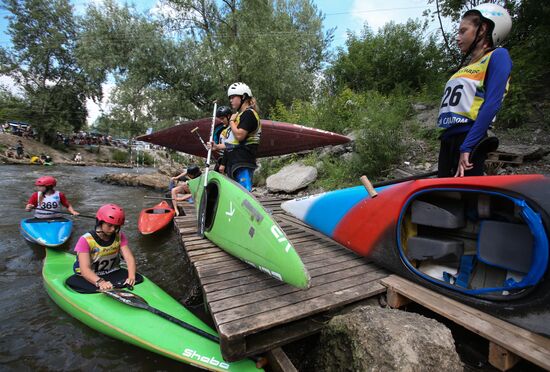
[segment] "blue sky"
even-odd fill
[[[313,0],[317,7],[325,15],[324,28],[328,29],[336,27],[332,48],[344,46],[348,31],[360,33],[366,21],[375,31],[389,21],[404,23],[409,18],[421,18],[423,11],[429,7],[433,9],[433,5],[428,6],[427,0],[391,0],[387,1],[373,0]],[[7,22],[4,18],[8,13],[4,10],[0,10],[0,45],[4,46],[9,45],[9,38],[5,33]],[[143,12],[147,12],[157,4],[159,0],[136,0],[128,2]],[[82,14],[90,0],[72,0],[78,14]],[[437,25],[432,25],[431,30],[435,31]],[[125,0],[119,0],[122,4]]]
[[[434,9],[434,5],[428,6],[427,0],[390,0],[386,1],[374,0],[313,0],[319,10],[325,15],[324,26],[325,30],[336,28],[332,45],[333,49],[344,47],[348,32],[359,33],[363,28],[366,21],[373,30],[377,30],[388,22],[405,23],[409,18],[416,19],[422,19],[422,12],[428,8]],[[121,3],[127,2],[134,5],[139,11],[147,13],[158,4],[159,0],[137,0],[133,1],[117,0]],[[4,17],[9,13],[0,9],[0,46],[7,47],[10,43],[9,38],[6,34],[7,22]],[[100,0],[72,0],[77,14],[83,14],[87,6],[91,1],[100,3]],[[89,114],[88,123],[92,122],[99,114],[99,107],[91,102],[88,106]],[[5,77],[0,76],[0,84],[9,86],[13,84]],[[430,32],[436,32],[438,28],[437,24],[432,24],[428,27]],[[104,90],[109,91],[110,87],[106,85]]]

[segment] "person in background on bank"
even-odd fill
[[[32,194],[26,206],[26,211],[30,211],[35,208],[34,215],[35,218],[51,218],[60,217],[61,207],[62,206],[66,207],[69,212],[73,215],[77,215],[80,213],[73,209],[73,208],[63,193],[55,190],[56,182],[57,182],[55,178],[51,176],[44,176],[39,178],[35,182],[35,186],[37,187],[38,191]],[[42,210],[47,209],[48,211]]]
[[[497,47],[508,35],[512,26],[512,20],[506,9],[496,4],[487,3],[479,5],[464,13],[460,24],[457,39],[458,45],[463,55],[463,59],[459,69],[446,84],[439,111],[438,126],[444,130],[440,138],[441,142],[438,165],[438,177],[456,177],[484,175],[484,164],[487,154],[482,152],[470,156],[477,145],[487,136],[487,132],[501,106],[504,97],[507,91],[512,65],[510,55],[506,49]]]
[[[189,187],[186,181],[188,177],[189,178],[193,179],[200,176],[201,172],[198,166],[194,165],[191,165],[183,172],[177,176],[171,178],[171,182],[176,181],[183,181],[181,184],[176,186],[171,189],[171,194],[172,202],[176,217],[179,216],[179,211],[177,207],[177,202],[191,199],[192,195],[190,191]],[[178,194],[180,194],[183,193],[183,195],[178,197]]]
[[[24,148],[23,144],[21,140],[18,140],[16,146],[16,156],[18,159],[22,159],[24,155]]]
[[[95,228],[80,237],[74,249],[77,255],[73,268],[76,275],[71,284],[77,287],[85,288],[91,285],[100,290],[108,290],[113,288],[113,282],[121,281],[123,285],[133,286],[136,282],[136,262],[125,235],[120,229],[125,220],[124,210],[116,204],[106,204],[99,208],[96,214],[96,221]],[[125,259],[127,270],[120,267],[120,254]],[[76,283],[79,276],[88,283]]]
[[[208,148],[212,148],[213,150],[218,152],[218,158],[214,170],[220,173],[225,173],[225,160],[224,155],[225,143],[230,133],[231,129],[229,125],[229,121],[233,113],[229,107],[225,106],[221,106],[217,109],[216,116],[222,121],[222,125],[219,125],[215,127],[213,138],[213,142],[206,145]]]
[[[236,112],[231,117],[229,121],[231,131],[224,143],[225,148],[224,157],[226,157],[226,174],[231,178],[235,180],[249,191],[251,191],[252,187],[253,174],[256,167],[256,157],[257,149],[260,143],[261,133],[261,123],[259,115],[259,107],[248,85],[241,82],[236,82],[229,86],[227,94],[229,98],[232,109]]]

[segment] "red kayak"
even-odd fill
[[[143,209],[140,213],[138,224],[138,230],[144,235],[149,235],[158,231],[162,229],[168,225],[172,220],[175,214],[175,212],[167,202],[163,200],[156,205],[150,208]]]
[[[339,134],[295,124],[274,121],[261,119],[262,137],[256,156],[261,157],[283,155],[330,145],[338,145],[348,143],[350,138]],[[146,135],[138,136],[137,140],[144,141],[205,158],[208,153],[198,138],[197,133],[206,141],[209,137],[212,118],[205,118],[179,124],[175,126]],[[191,132],[194,128],[199,128],[196,132]],[[221,121],[217,120],[217,125],[221,125]]]

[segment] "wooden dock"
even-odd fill
[[[244,357],[265,352],[319,331],[326,320],[325,316],[332,311],[341,309],[345,306],[385,292],[385,287],[378,281],[390,274],[386,271],[355,254],[306,226],[301,222],[281,212],[279,199],[261,200],[265,208],[269,210],[283,229],[301,257],[311,276],[311,287],[307,290],[301,290],[276,280],[226,253],[209,241],[198,237],[195,211],[186,207],[187,216],[175,218],[175,228],[179,231],[186,252],[202,286],[204,300],[211,314],[220,337],[222,354],[227,361],[235,361]]]
[[[226,253],[209,241],[198,236],[195,209],[186,207],[186,216],[175,218],[175,227],[181,236],[184,249],[192,264],[202,287],[203,297],[219,334],[222,354],[227,361],[233,361],[261,353],[282,354],[282,359],[286,358],[279,347],[317,332],[321,329],[332,314],[350,304],[385,293],[389,305],[396,308],[413,301],[447,318],[489,341],[489,362],[499,370],[505,371],[511,368],[522,358],[550,371],[550,339],[518,327],[446,297],[388,272],[358,256],[321,234],[311,229],[302,222],[284,213],[280,207],[281,199],[262,199],[262,203],[283,229],[301,257],[311,276],[311,287],[307,290],[300,290],[276,280]]]

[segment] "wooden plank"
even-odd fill
[[[280,286],[271,287],[257,291],[247,293],[237,296],[217,296],[216,300],[209,299],[208,305],[212,313],[222,311],[236,307],[273,298],[280,298],[281,301],[286,301],[286,297],[282,297],[290,293],[304,291],[282,283]],[[351,277],[372,273],[376,276],[379,272],[382,276],[387,276],[387,272],[374,266],[363,265],[349,270],[332,273],[330,274],[312,279],[312,288]]]
[[[213,257],[217,257],[221,254],[222,255],[227,255],[227,253],[222,251],[218,247],[214,246],[212,247],[203,247],[202,249],[192,250],[191,250],[187,252],[189,257],[191,258],[195,258],[199,256],[206,255],[212,255]],[[217,254],[218,256],[214,255]]]
[[[294,366],[284,351],[279,347],[276,348],[271,350],[266,353],[266,355],[271,371],[276,372],[299,372]]]
[[[232,355],[224,353],[225,345],[229,346],[236,341],[232,340],[229,344],[222,344],[222,353],[225,359],[226,355],[228,360],[238,360],[247,355],[255,355],[289,343],[316,333],[320,331],[326,322],[326,318],[321,315],[307,318],[284,324],[283,326],[274,327],[266,331],[255,334],[251,334],[244,339],[246,343],[245,352],[247,354],[241,356],[237,355]]]
[[[467,329],[477,334],[523,358],[543,368],[550,370],[550,339],[531,332],[494,317],[481,311],[441,295],[395,275],[391,275],[380,282],[386,286],[439,314],[461,325]]]
[[[268,282],[270,286],[276,285],[277,281],[266,274],[258,270],[252,270],[248,276],[241,277],[223,282],[219,282],[206,285],[202,286],[205,292],[212,292],[229,289],[233,287],[238,287],[243,285],[248,284],[263,282]]]
[[[220,333],[225,335],[228,340],[237,338],[241,338],[253,332],[255,333],[274,326],[301,318],[306,314],[311,315],[326,311],[338,307],[376,295],[385,291],[384,287],[376,281],[372,281],[361,285],[339,291],[335,293],[330,293],[302,302],[253,316],[237,321],[219,325],[218,329]]]
[[[522,359],[515,354],[493,342],[489,342],[489,353],[488,360],[490,364],[501,371],[506,371],[514,367],[514,366]]]
[[[383,272],[372,272],[369,273],[340,280],[331,282],[313,287],[306,291],[293,291],[285,295],[283,300],[280,298],[273,298],[236,307],[223,311],[211,312],[217,324],[220,325],[250,317],[259,314],[266,313],[272,313],[275,311],[285,309],[290,306],[298,305],[323,296],[335,295],[340,292],[351,289],[376,280],[386,276]],[[303,309],[299,312],[303,313]]]

